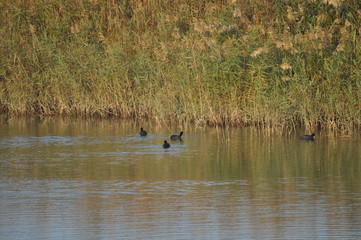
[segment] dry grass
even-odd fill
[[[309,1],[188,1],[184,0],[170,1],[102,1],[92,0],[68,1],[52,0],[44,2],[39,0],[27,1],[1,1],[1,22],[0,89],[0,110],[9,114],[98,116],[104,117],[111,116],[126,118],[152,118],[160,120],[173,120],[214,125],[254,125],[270,130],[276,128],[291,129],[300,124],[311,131],[319,127],[344,134],[359,132],[361,124],[361,76],[360,51],[361,7],[357,0]]]

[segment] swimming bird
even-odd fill
[[[170,148],[171,145],[165,140],[163,146],[164,149],[166,149]]]
[[[178,135],[172,135],[170,138],[172,141],[181,140],[183,139],[181,138],[183,134],[183,132],[179,132],[181,133]]]
[[[312,141],[315,140],[315,134],[313,133],[310,135],[304,135],[299,138],[303,140],[308,140]]]
[[[147,134],[147,133],[144,129],[143,131],[143,127],[141,127],[141,129],[139,130],[141,130],[139,134],[141,135],[139,136],[146,136]]]

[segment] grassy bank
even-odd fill
[[[147,0],[106,0],[65,0],[31,1],[15,0],[0,2],[1,32],[0,109],[10,114],[104,116],[167,119],[194,122],[198,124],[255,125],[271,128],[276,126],[289,127],[301,125],[310,130],[320,127],[343,133],[350,133],[361,130],[361,60],[360,56],[361,4],[358,0],[282,0],[228,0],[201,1],[185,0],[165,1]]]

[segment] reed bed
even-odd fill
[[[88,117],[92,116],[166,120],[172,120],[199,124],[257,126],[270,130],[280,127],[286,129],[302,126],[311,131],[321,128],[344,134],[358,133],[361,128],[361,60],[360,56],[361,4],[358,0],[285,0],[281,1],[269,0],[218,0],[212,1],[172,0],[106,0],[46,0],[15,1],[1,1],[0,78],[0,110],[11,115],[70,115]]]

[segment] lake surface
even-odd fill
[[[54,119],[38,120],[22,118],[0,122],[0,239],[310,239],[361,239],[361,142],[359,137],[337,138],[318,131],[316,142],[299,141],[301,130],[287,134],[276,134],[266,135],[254,128],[216,128],[115,120],[94,120]],[[173,142],[168,139],[171,134],[178,134],[182,129],[185,133],[182,142]],[[149,132],[147,137],[139,137],[140,126]],[[162,144],[164,140],[169,140],[171,148],[164,151]]]

